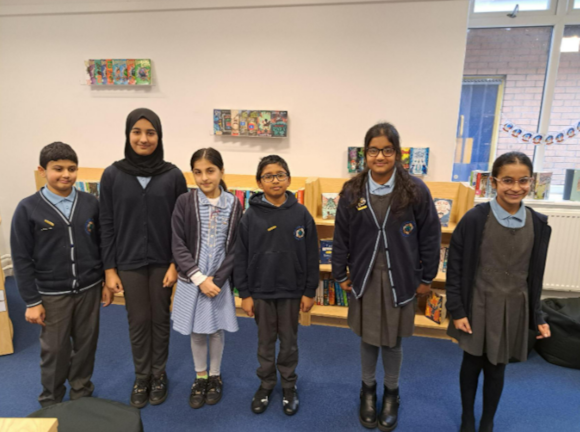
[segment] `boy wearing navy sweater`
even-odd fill
[[[41,325],[40,343],[41,349],[41,381],[43,388],[38,400],[43,407],[61,402],[66,392],[65,381],[69,380],[71,400],[92,395],[94,388],[91,378],[93,372],[99,325],[99,301],[108,307],[113,297],[108,288],[102,288],[103,270],[99,252],[98,227],[99,208],[97,198],[87,193],[78,191],[73,187],[76,181],[78,160],[75,151],[67,144],[56,142],[42,148],[39,170],[47,180],[47,185],[38,192],[22,200],[17,207],[12,221],[10,242],[15,276],[20,293],[27,306],[25,317],[28,322]]]
[[[283,390],[283,412],[288,415],[294,415],[300,407],[295,383],[298,377],[295,372],[298,362],[297,330],[300,311],[307,312],[313,307],[316,288],[319,282],[319,262],[317,230],[313,219],[306,208],[297,202],[294,194],[286,192],[291,180],[287,163],[280,156],[272,155],[262,159],[258,167],[256,178],[258,185],[264,192],[251,197],[249,208],[241,219],[235,252],[234,281],[242,299],[242,307],[249,316],[254,316],[258,327],[258,357],[260,365],[257,371],[261,384],[252,401],[252,411],[258,414],[266,411],[270,396],[277,382],[276,365],[280,373]],[[276,340],[280,338],[280,350],[276,361]]]

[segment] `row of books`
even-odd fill
[[[322,279],[316,293],[315,300],[317,305],[334,306],[340,306],[349,307],[349,298],[347,292],[340,287],[340,284],[332,279]]]
[[[485,171],[477,170],[472,172],[470,178],[470,184],[475,190],[476,197],[489,198],[494,198],[497,194],[496,189],[493,188],[491,183],[492,179],[490,171]],[[552,172],[542,171],[533,173],[532,183],[527,197],[538,200],[548,200],[550,191],[552,176]]]
[[[213,117],[214,129],[214,135],[237,136],[262,137],[287,137],[288,129],[288,111],[270,111],[216,109],[214,109]]]
[[[92,59],[85,62],[87,76],[86,80],[88,85],[151,85],[151,59]]]
[[[401,148],[402,155],[402,159],[401,161],[404,169],[408,170],[411,175],[425,175],[428,173],[429,155],[429,148]],[[348,147],[347,158],[348,156],[347,167],[349,173],[355,173],[362,172],[365,167],[364,147]]]
[[[250,200],[255,193],[262,192],[258,189],[234,188],[230,188],[229,191],[237,197],[240,201],[244,210],[246,210],[249,206]],[[293,192],[297,200],[300,204],[304,205],[304,190],[303,188]]]
[[[448,262],[449,251],[449,247],[447,246],[442,246],[440,249],[440,255],[439,272],[446,273]]]

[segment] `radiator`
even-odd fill
[[[555,210],[539,209],[540,212],[547,215],[549,218],[548,224],[552,227],[552,234],[548,254],[544,279],[544,289],[549,290],[574,291],[580,292],[580,212],[577,210],[553,209]]]

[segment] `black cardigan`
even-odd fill
[[[390,214],[385,220],[385,227],[379,226],[371,204],[367,181],[364,198],[357,207],[350,207],[351,197],[345,196],[339,200],[335,223],[332,258],[332,275],[339,283],[347,280],[347,267],[350,273],[353,294],[358,298],[362,297],[370,276],[377,254],[381,249],[379,242],[384,243],[396,308],[414,300],[417,289],[421,283],[430,284],[438,273],[441,238],[441,225],[429,189],[422,180],[412,177],[416,185],[419,197],[418,202],[407,207],[401,215]]]
[[[492,207],[488,203],[478,205],[465,214],[455,229],[451,239],[448,261],[446,286],[447,298],[447,309],[454,320],[467,317],[471,321],[472,296],[474,281],[478,266],[481,246],[485,224]],[[528,286],[530,329],[537,331],[537,326],[546,323],[541,308],[541,295],[548,248],[552,228],[547,224],[548,217],[536,212],[530,208],[533,220],[534,236],[534,243],[528,271]]]
[[[178,197],[188,190],[182,171],[175,169],[153,177],[144,190],[136,177],[123,172],[114,166],[110,166],[104,171],[101,181],[100,193],[101,251],[105,269],[133,270],[148,265],[168,265],[173,261],[171,246],[172,236],[171,223],[172,213]]]

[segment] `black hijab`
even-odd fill
[[[125,134],[126,138],[124,154],[125,158],[112,164],[120,170],[130,175],[144,177],[156,176],[164,173],[176,168],[176,166],[163,160],[164,156],[162,137],[162,129],[159,117],[151,110],[144,108],[140,108],[131,112],[127,117]],[[136,153],[131,146],[130,141],[130,133],[136,123],[143,118],[148,120],[153,126],[158,136],[158,146],[152,154],[147,156],[141,156]]]

